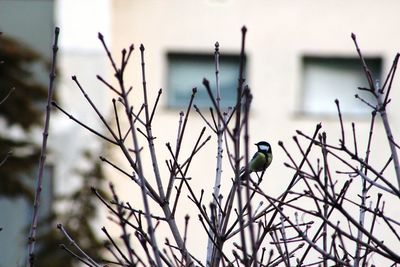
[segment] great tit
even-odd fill
[[[268,168],[271,163],[273,158],[272,154],[272,150],[270,145],[269,143],[264,141],[259,142],[254,145],[256,145],[258,150],[254,155],[250,161],[248,165],[249,169],[249,173],[254,172],[263,172]],[[241,171],[241,180],[244,180],[244,176],[245,174],[244,167]]]

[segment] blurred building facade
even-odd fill
[[[397,1],[385,1],[385,5],[372,1],[329,2],[311,1],[254,1],[250,2],[230,0],[177,1],[139,1],[120,0],[112,2],[112,44],[114,55],[120,55],[120,51],[132,43],[136,46],[126,83],[135,87],[140,103],[141,78],[139,45],[143,42],[145,49],[147,84],[150,96],[154,100],[159,88],[164,89],[158,113],[160,122],[155,124],[155,133],[162,132],[162,136],[157,136],[160,146],[174,138],[178,119],[177,115],[187,104],[182,95],[188,96],[194,86],[203,94],[205,90],[201,82],[204,76],[214,83],[213,60],[214,44],[218,41],[222,60],[225,56],[234,59],[221,67],[222,79],[236,79],[237,70],[232,70],[232,64],[240,51],[241,26],[245,25],[248,30],[246,38],[246,83],[250,86],[253,96],[250,121],[251,143],[264,139],[270,141],[274,149],[274,162],[269,169],[271,177],[278,175],[286,158],[276,144],[280,140],[290,144],[296,129],[311,132],[320,121],[332,140],[338,140],[339,125],[334,100],[339,99],[346,122],[355,121],[360,132],[369,127],[370,110],[354,97],[359,86],[367,86],[351,35],[352,31],[356,34],[362,50],[377,80],[384,79],[400,46],[400,37],[393,26],[400,20],[396,17]],[[400,121],[400,114],[396,105],[391,105],[388,110],[396,134]],[[203,122],[193,111],[191,122],[193,129],[201,129]],[[214,159],[207,159],[208,153],[199,156],[201,162]],[[235,85],[227,98],[235,96]],[[399,93],[395,89],[391,98],[396,99]],[[183,62],[189,67],[183,69],[179,64]],[[380,149],[388,149],[385,142]],[[209,152],[217,149],[211,145]],[[379,129],[377,135],[385,133]],[[193,71],[197,65],[200,71]],[[396,80],[394,87],[399,85]]]
[[[319,1],[315,0],[293,1],[239,1],[235,0],[169,1],[141,1],[119,0],[112,2],[112,44],[114,55],[119,55],[121,50],[133,43],[136,48],[126,80],[127,84],[133,86],[137,105],[141,100],[140,43],[145,45],[146,76],[150,99],[155,99],[159,88],[164,89],[153,130],[162,161],[168,157],[164,144],[168,142],[174,143],[178,121],[178,113],[185,109],[192,87],[197,87],[200,94],[206,94],[201,80],[206,76],[214,86],[213,44],[218,41],[222,59],[228,59],[221,67],[222,87],[229,88],[225,95],[228,104],[235,95],[238,67],[233,67],[240,51],[241,26],[245,25],[248,30],[246,38],[246,83],[250,86],[253,96],[250,119],[250,143],[267,139],[272,145],[275,159],[267,172],[264,184],[266,191],[272,195],[279,195],[289,183],[292,172],[282,165],[289,160],[277,144],[280,139],[298,156],[292,138],[297,129],[309,134],[313,132],[317,123],[322,122],[323,128],[328,134],[328,141],[337,144],[340,137],[340,127],[334,100],[339,98],[347,131],[351,133],[351,122],[355,122],[358,133],[368,133],[371,109],[353,97],[357,92],[367,100],[371,99],[358,91],[357,87],[367,85],[351,35],[354,32],[376,80],[384,79],[400,46],[400,36],[395,26],[400,22],[397,12],[400,6],[398,1]],[[190,171],[193,187],[199,193],[202,188],[211,191],[215,170],[216,140],[215,136],[205,150],[197,156]],[[204,122],[193,110],[189,120],[189,129],[184,143],[189,151]],[[389,148],[382,126],[379,122],[374,135],[377,141],[372,148],[379,155],[389,155]],[[394,133],[398,137],[400,122],[399,105],[393,104],[388,109]],[[126,179],[115,179],[126,198],[133,199],[135,185],[127,186]],[[188,241],[191,246],[206,244],[206,234],[192,237]],[[224,162],[223,181],[229,181],[233,174],[228,163]],[[365,148],[367,134],[358,137],[358,144]],[[377,157],[373,159],[381,167],[388,158]],[[190,211],[196,213],[182,203],[181,216]],[[392,99],[400,99],[399,90],[392,90]],[[211,105],[204,102],[201,95],[200,106]],[[393,86],[398,89],[399,83],[397,79]],[[204,114],[209,114],[205,107]]]
[[[96,38],[99,30],[108,35],[109,23],[108,14],[109,10],[108,1],[96,1],[97,12],[87,20],[86,13],[95,2],[91,1],[84,3],[80,1],[46,0],[1,0],[0,5],[0,30],[5,38],[12,38],[18,43],[34,51],[45,59],[47,63],[51,62],[52,47],[54,35],[54,27],[58,25],[61,29],[57,62],[56,90],[61,105],[84,121],[94,121],[92,126],[98,125],[93,114],[90,113],[81,96],[79,90],[70,78],[75,75],[98,103],[102,112],[106,112],[107,108],[104,102],[105,94],[96,94],[96,74],[105,75],[105,57],[100,43]],[[41,221],[49,214],[51,209],[63,208],[54,205],[55,197],[72,191],[80,185],[77,171],[88,168],[83,152],[93,150],[99,151],[100,147],[98,142],[91,137],[85,130],[74,124],[65,116],[54,110],[51,117],[48,145],[48,153],[41,197],[40,214]],[[26,264],[28,233],[32,217],[32,210],[33,204],[22,197],[10,198],[0,195],[0,208],[1,212],[0,221],[0,266],[22,266]],[[36,68],[34,78],[47,89],[49,72],[47,68]],[[39,145],[42,138],[42,129],[37,127],[27,136]],[[34,189],[37,173],[29,171],[23,179]],[[18,132],[22,129],[1,129],[1,134],[11,134],[8,132],[14,130]],[[2,96],[11,88],[0,88]],[[74,23],[85,20],[84,26]],[[2,62],[3,66],[7,66],[8,62]],[[55,227],[53,224],[46,227]],[[7,101],[2,104],[7,105]]]
[[[48,62],[51,58],[52,29],[54,24],[54,1],[0,1],[0,30],[6,38],[12,38],[23,46],[36,52]],[[32,218],[32,203],[29,203],[23,196],[11,198],[0,196],[0,208],[1,212],[0,221],[0,226],[2,229],[0,236],[0,266],[21,266],[25,264],[27,247],[28,226]],[[43,195],[39,218],[42,219],[48,215],[51,208],[51,203],[53,199],[53,170],[52,163],[49,163],[45,170],[43,182]],[[37,66],[33,66],[35,75],[34,80],[38,82],[46,88],[48,83],[48,74],[45,68]],[[16,179],[21,179],[25,180],[27,184],[34,184],[34,179],[30,179],[33,170],[27,170],[26,177],[13,177]],[[18,129],[6,129],[2,128],[0,134],[13,134],[13,130],[19,133]],[[39,143],[40,135],[33,134],[28,136]],[[2,83],[0,90],[2,95],[11,88],[4,88]],[[2,62],[6,67],[9,62]],[[14,88],[18,91],[22,88]],[[2,123],[3,127],[8,124]],[[7,101],[2,104],[7,105]],[[14,150],[11,146],[9,149]]]

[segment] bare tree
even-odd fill
[[[231,266],[235,265],[252,266],[363,266],[372,265],[373,258],[382,258],[390,264],[400,263],[400,255],[397,251],[399,236],[397,232],[400,224],[394,215],[385,212],[385,201],[397,201],[400,196],[400,184],[395,186],[388,167],[393,165],[397,182],[399,180],[398,146],[394,139],[386,110],[399,55],[395,57],[392,67],[382,86],[374,81],[354,36],[352,34],[370,88],[358,88],[374,95],[376,103],[369,103],[360,97],[355,96],[372,109],[369,133],[358,133],[353,122],[351,130],[351,145],[346,140],[347,132],[338,101],[336,99],[341,137],[337,146],[327,142],[327,133],[321,131],[322,125],[318,124],[310,135],[299,130],[293,139],[301,156],[298,160],[286,147],[283,142],[278,142],[290,161],[284,164],[294,172],[287,188],[279,197],[272,197],[260,187],[264,173],[249,173],[249,115],[252,97],[251,89],[245,84],[244,71],[246,27],[243,27],[235,106],[225,109],[220,105],[219,82],[219,44],[215,44],[216,97],[207,78],[202,81],[212,103],[209,121],[203,111],[193,105],[197,90],[193,89],[186,111],[179,113],[176,144],[166,143],[170,156],[165,161],[170,172],[162,174],[152,126],[162,92],[158,91],[156,99],[149,99],[146,80],[145,47],[140,45],[143,103],[137,108],[130,104],[131,95],[140,92],[125,83],[125,69],[134,50],[133,44],[121,52],[121,61],[116,63],[101,33],[99,38],[103,45],[113,70],[117,86],[103,77],[97,76],[100,82],[116,96],[111,101],[114,108],[113,121],[108,121],[88,95],[76,76],[71,77],[83,96],[102,122],[105,129],[93,129],[54,102],[54,106],[78,124],[118,149],[131,168],[127,171],[107,157],[101,157],[102,161],[114,168],[139,187],[143,203],[143,209],[121,199],[114,187],[110,183],[111,199],[106,198],[94,187],[92,191],[111,213],[113,221],[120,226],[121,234],[119,238],[113,237],[106,228],[101,228],[107,239],[106,248],[112,257],[98,263],[82,250],[62,224],[57,225],[71,246],[61,245],[65,250],[88,266],[114,265],[119,266]],[[187,174],[190,167],[195,163],[196,155],[207,143],[212,136],[205,136],[206,127],[210,129],[217,138],[217,156],[214,188],[208,192],[201,190],[200,194],[195,191]],[[178,228],[176,212],[184,197],[183,190],[187,190],[190,202],[197,208],[198,218],[208,239],[206,262],[200,259],[187,246],[189,216],[184,217],[185,223],[183,230]],[[391,152],[384,166],[373,166],[370,162],[377,113],[381,116]],[[193,107],[206,124],[194,140],[190,155],[183,157],[182,146],[191,112]],[[167,225],[173,240],[166,239],[161,244],[157,230],[159,224]],[[221,184],[222,168],[231,168],[234,174],[226,184]],[[356,142],[359,134],[367,134],[368,142],[364,149]],[[204,194],[212,194],[213,200],[211,204],[205,203]],[[220,186],[227,186],[229,193],[224,197],[219,190]],[[158,205],[163,213],[159,215],[151,208],[153,203]],[[383,240],[380,231],[385,231],[393,242]],[[223,155],[228,158],[230,166],[222,166]],[[148,167],[143,164],[145,157],[149,157],[152,164]],[[149,155],[143,152],[146,145]]]

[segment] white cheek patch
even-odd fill
[[[260,150],[264,150],[268,151],[269,150],[269,146],[267,145],[260,145],[259,148]]]

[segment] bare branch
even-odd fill
[[[47,143],[49,132],[50,122],[51,108],[51,104],[53,100],[54,86],[54,82],[56,75],[56,64],[58,48],[58,40],[60,29],[56,26],[54,33],[54,40],[52,50],[52,58],[51,69],[49,77],[48,93],[46,109],[45,121],[42,140],[41,154],[39,159],[38,172],[36,181],[32,220],[30,227],[28,241],[28,261],[27,266],[34,267],[35,253],[36,236],[38,225],[38,220],[39,210],[42,188],[42,183],[46,158],[47,150]]]

